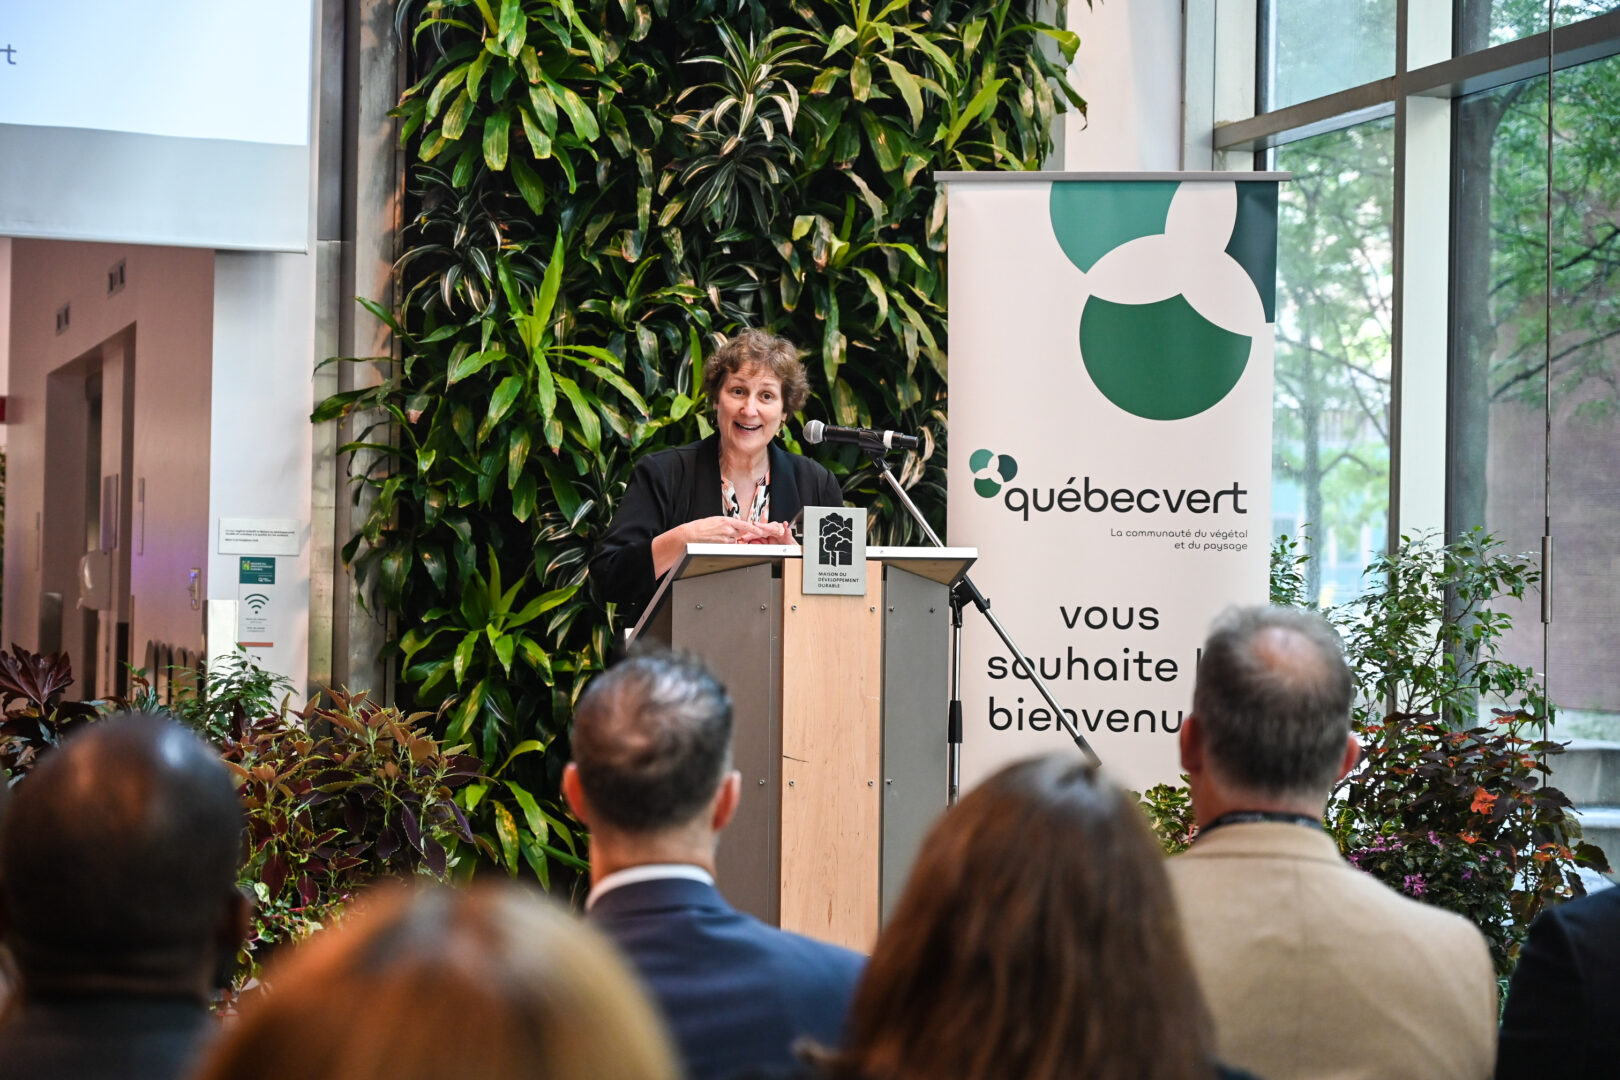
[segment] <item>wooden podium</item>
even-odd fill
[[[949,683],[949,590],[978,556],[974,549],[868,547],[866,595],[804,595],[800,550],[793,546],[692,544],[659,589],[629,638],[658,640],[701,656],[732,693],[735,713],[735,767],[743,774],[742,804],[722,839],[717,864],[720,889],[732,904],[770,924],[867,952],[902,888],[924,833],[946,804]]]

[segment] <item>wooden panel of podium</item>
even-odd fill
[[[903,885],[925,831],[945,805],[949,682],[949,588],[976,559],[973,549],[868,547],[865,595],[804,595],[798,547],[693,544],[655,596],[630,638],[658,640],[701,656],[731,691],[735,713],[735,762],[744,779],[741,806],[722,839],[717,866],[720,889],[732,904],[773,925],[868,952]]]

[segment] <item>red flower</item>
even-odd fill
[[[1486,814],[1490,813],[1498,796],[1494,794],[1486,792],[1483,787],[1477,787],[1470,809],[1475,813]]]

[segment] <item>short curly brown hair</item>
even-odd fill
[[[703,374],[703,389],[713,407],[720,388],[728,376],[753,366],[761,367],[777,377],[781,384],[785,416],[798,413],[809,397],[808,379],[800,358],[800,350],[786,339],[762,330],[747,329],[727,339],[706,361]]]

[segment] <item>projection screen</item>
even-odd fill
[[[312,0],[170,0],[159,6],[116,0],[0,0],[0,235],[231,249],[304,251],[309,232]]]

